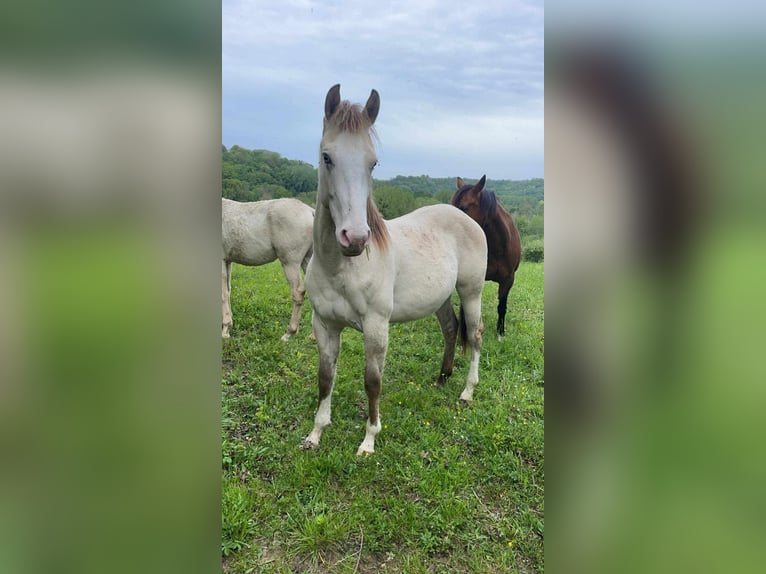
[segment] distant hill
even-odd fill
[[[314,166],[303,161],[287,159],[275,152],[267,150],[250,150],[234,145],[228,149],[222,145],[222,193],[224,197],[241,201],[253,201],[283,197],[295,197],[313,206],[316,199],[317,171]],[[386,180],[374,179],[374,198],[385,218],[392,218],[424,205],[435,203],[448,203],[456,187],[456,177],[398,176]],[[524,180],[487,179],[487,188],[496,193],[501,203],[514,217],[521,232],[542,236],[544,199],[544,180],[539,178]],[[465,183],[474,183],[476,179],[464,178]]]
[[[316,191],[317,176],[315,167],[303,161],[286,159],[276,152],[265,150],[249,150],[235,145],[228,149],[223,145],[223,165],[224,197],[240,196],[242,200],[258,200],[261,195],[294,196],[304,193]],[[487,188],[495,192],[506,207],[522,212],[533,210],[537,203],[544,199],[544,180],[540,178],[521,180],[487,179]],[[455,189],[456,177],[406,176],[400,175],[387,180],[374,179],[375,186],[392,186],[408,190],[416,196],[435,196],[448,191],[450,196]],[[464,178],[466,183],[474,183],[476,179]]]
[[[488,178],[486,188],[495,192],[504,207],[510,211],[526,214],[531,214],[536,210],[539,202],[544,200],[544,180],[539,178],[524,180],[508,180],[502,179],[494,180]],[[445,190],[451,195],[456,190],[456,177],[431,177],[426,175],[418,176],[397,176],[388,180],[375,180],[376,184],[393,186],[407,189],[416,195],[428,195],[438,197],[446,195]],[[466,183],[475,183],[478,179],[463,178]]]

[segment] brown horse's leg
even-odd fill
[[[370,454],[374,452],[374,446],[375,438],[381,429],[379,406],[379,399],[382,383],[382,375],[384,366],[388,340],[388,319],[379,320],[368,317],[364,321],[365,371],[364,381],[368,400],[368,417],[365,437],[358,449],[357,455]]]
[[[443,386],[452,373],[458,325],[458,320],[455,314],[450,296],[444,303],[436,313],[443,335],[445,345],[443,359],[439,375],[436,382],[437,386]]]
[[[331,400],[336,372],[336,368],[340,347],[340,328],[326,326],[314,314],[313,325],[319,351],[318,389],[319,387],[318,407],[314,421],[314,426],[310,434],[303,443],[303,448],[317,448],[324,428],[331,423]]]
[[[511,274],[510,277],[505,278],[499,283],[498,292],[498,304],[497,308],[498,316],[496,329],[498,337],[504,335],[505,331],[505,318],[507,307],[507,301],[510,290],[514,282],[514,274]]]

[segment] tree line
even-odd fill
[[[317,172],[315,167],[303,161],[287,159],[275,152],[267,150],[249,150],[234,144],[230,149],[222,146],[222,196],[239,201],[254,201],[284,197],[295,197],[314,207],[316,199]],[[391,219],[425,205],[440,203],[448,203],[455,189],[455,177],[436,178],[425,175],[415,176],[397,176],[388,180],[374,179],[373,196],[378,207],[384,218]],[[544,180],[539,178],[524,180],[487,180],[487,188],[495,192],[501,204],[512,214],[522,236],[542,238],[543,234],[544,202]],[[482,174],[475,178],[463,178],[466,183],[474,183]]]

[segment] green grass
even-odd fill
[[[544,527],[543,314],[543,264],[523,262],[510,295],[505,337],[499,341],[495,334],[497,284],[486,282],[483,301],[484,338],[479,381],[472,404],[463,408],[458,399],[467,375],[468,357],[457,352],[455,372],[443,389],[432,385],[441,362],[442,340],[436,317],[391,327],[380,407],[382,425],[373,456],[360,458],[354,454],[364,435],[366,400],[363,382],[363,335],[350,329],[344,330],[333,401],[333,424],[325,430],[319,450],[304,452],[298,446],[312,428],[317,396],[317,351],[310,334],[310,305],[305,305],[299,333],[287,343],[280,343],[290,314],[289,290],[278,263],[256,268],[233,266],[232,303],[234,322],[231,339],[223,341],[222,397],[223,505],[223,565],[226,572],[424,572],[542,572]]]

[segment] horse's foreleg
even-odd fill
[[[281,340],[285,342],[298,331],[301,311],[305,295],[305,288],[302,281],[299,269],[299,265],[294,263],[283,263],[283,270],[290,287],[291,295],[293,303],[292,310],[287,332],[282,336]]]
[[[231,262],[222,260],[222,338],[230,338],[229,331],[233,324],[230,302],[231,282]]]
[[[326,327],[318,317],[314,314],[313,325],[319,352],[318,389],[319,387],[318,408],[315,416],[313,429],[302,445],[306,448],[317,448],[324,428],[331,423],[331,401],[336,371],[337,360],[340,348],[340,329]]]
[[[498,336],[503,336],[505,332],[505,318],[507,307],[507,301],[509,293],[514,281],[513,274],[511,277],[505,279],[499,283],[498,292],[498,303],[497,310],[498,316],[496,330]]]
[[[452,374],[458,325],[458,320],[455,314],[450,296],[444,303],[441,308],[437,311],[436,315],[440,325],[444,339],[445,345],[443,359],[439,375],[436,382],[437,386],[442,386]]]
[[[379,321],[366,318],[364,324],[365,368],[364,380],[366,393],[368,398],[368,417],[365,437],[358,449],[357,456],[374,453],[374,445],[375,439],[381,428],[379,408],[379,399],[382,383],[382,379],[388,340],[388,319]]]
[[[481,290],[476,296],[461,298],[464,314],[464,319],[466,323],[468,341],[471,346],[471,356],[466,386],[460,396],[460,399],[467,402],[472,400],[473,393],[479,379],[478,371],[483,330],[483,324],[481,318]]]

